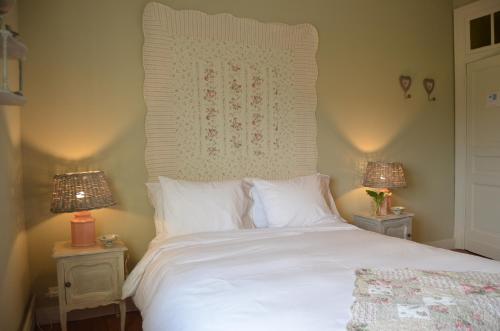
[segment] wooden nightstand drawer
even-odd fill
[[[354,215],[352,223],[357,226],[363,229],[403,239],[412,239],[412,221],[414,214],[409,213],[405,213],[400,215],[396,215],[392,214],[384,216],[377,216],[366,214]]]

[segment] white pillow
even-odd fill
[[[321,190],[322,195],[324,198],[331,212],[335,215],[336,215],[340,217],[340,213],[338,211],[334,200],[330,189],[330,176],[322,174],[317,174],[320,180]]]
[[[258,228],[264,228],[269,226],[269,225],[262,200],[256,187],[252,185],[250,192],[253,202],[250,214],[254,224]],[[315,175],[319,177],[321,189],[321,193],[327,204],[331,212],[341,218],[330,190],[329,184],[330,182],[330,178],[328,175],[320,174]],[[257,178],[253,179],[249,178],[248,179],[244,179],[253,185],[253,180],[258,180]]]
[[[149,200],[155,211],[154,216],[154,221],[155,225],[156,235],[166,231],[164,228],[165,220],[163,209],[162,195],[160,183],[152,182],[145,183],[147,188]]]
[[[154,220],[156,232],[156,235],[166,231],[164,224],[166,223],[163,208],[161,187],[159,182],[149,182],[145,184],[148,191],[149,200],[155,211],[154,216]],[[246,226],[250,228],[254,226],[258,228],[265,228],[269,226],[265,212],[264,206],[258,193],[257,189],[253,186],[252,181],[254,179],[246,179],[252,186],[250,190],[250,194],[253,200],[253,202],[250,213],[250,224]],[[330,179],[329,175],[317,174],[320,178],[321,184],[321,191],[324,198],[333,214],[340,217],[339,213],[329,187]]]
[[[248,182],[252,184],[252,186],[250,190],[250,194],[253,201],[253,203],[250,211],[250,215],[254,225],[258,228],[265,228],[269,226],[265,212],[265,209],[260,196],[256,187],[254,186],[252,181],[247,179]]]
[[[269,227],[284,227],[307,226],[338,222],[340,218],[331,211],[322,194],[322,180],[319,174],[300,177],[288,180],[269,180],[253,179],[251,180],[263,205]]]
[[[162,202],[166,228],[170,236],[175,236],[201,232],[225,231],[244,228],[245,224],[249,224],[248,213],[251,203],[248,184],[241,181],[203,182],[196,182],[170,179],[166,177],[159,177],[162,194]]]

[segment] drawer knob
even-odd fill
[[[65,284],[65,288],[66,286],[67,288],[71,287],[71,283],[69,282],[65,282],[64,286]]]
[[[407,234],[407,238],[411,238],[411,234]]]

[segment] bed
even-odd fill
[[[169,239],[163,236],[157,237],[144,257],[128,278],[124,290],[125,297],[134,294],[134,300],[143,315],[143,330],[188,330],[192,331],[267,330],[344,330],[351,317],[351,308],[354,298],[355,270],[359,268],[409,268],[429,270],[476,271],[500,273],[500,262],[428,246],[405,240],[385,236],[359,229],[345,223],[340,222],[332,226],[285,229],[264,229],[196,234]]]
[[[318,38],[317,29],[307,24],[292,26],[238,18],[225,14],[209,15],[196,11],[178,11],[158,3],[149,3],[144,10],[144,95],[147,107],[146,128],[146,166],[149,176],[148,189],[155,212],[156,235],[147,252],[128,277],[123,288],[123,298],[132,297],[143,317],[143,327],[145,331],[324,330],[414,330],[430,329],[430,313],[439,315],[436,329],[490,329],[500,327],[500,262],[445,250],[365,231],[345,222],[337,210],[329,188],[330,177],[316,173],[317,156],[316,137],[316,53]],[[407,288],[426,305],[410,305],[415,298],[408,299]],[[467,315],[473,322],[444,319],[445,313],[456,318]],[[422,291],[442,289],[444,284],[445,292],[422,297]]]

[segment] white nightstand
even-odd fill
[[[412,238],[412,220],[415,214],[411,213],[403,213],[399,215],[391,214],[384,216],[375,216],[367,213],[365,214],[358,214],[353,216],[352,224],[363,229],[383,234],[394,237],[411,240]]]
[[[126,312],[125,302],[121,300],[121,294],[125,271],[124,255],[127,249],[123,242],[117,240],[112,247],[107,248],[99,244],[88,247],[72,247],[70,242],[55,242],[52,257],[56,260],[57,267],[59,306],[61,329],[65,331],[67,327],[67,312],[78,309],[92,308],[112,304],[118,304],[120,308],[120,314],[121,330],[124,331]]]

